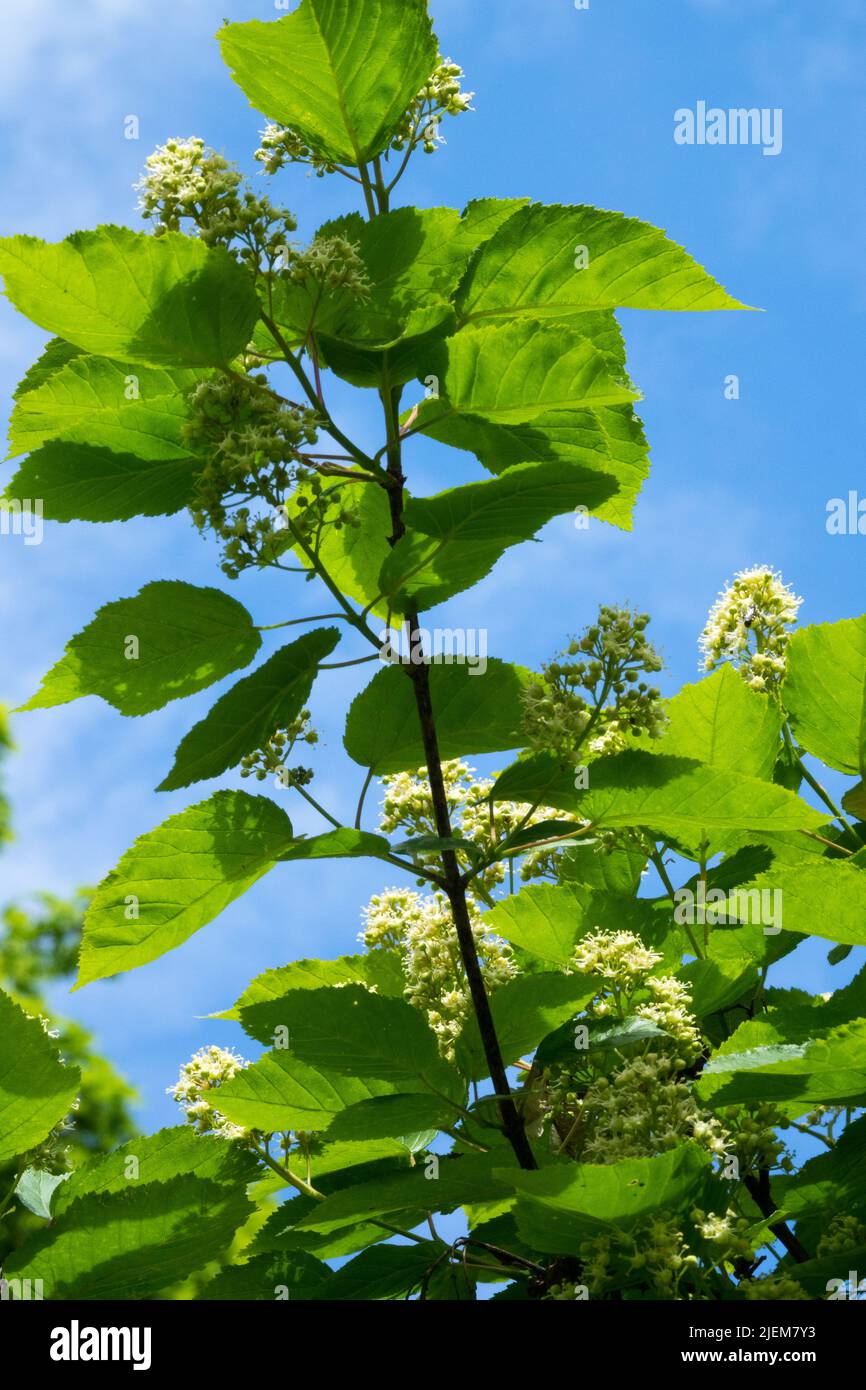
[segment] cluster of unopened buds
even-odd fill
[[[208,245],[234,246],[235,254],[256,273],[264,265],[269,269],[283,253],[289,237],[298,224],[287,210],[274,207],[267,198],[257,197],[245,183],[236,166],[215,151],[206,147],[202,138],[170,139],[147,157],[144,175],[135,186],[140,195],[140,208],[143,218],[156,221],[155,235],[180,231],[185,222],[190,222],[198,236]]]
[[[717,599],[711,610],[699,643],[703,656],[704,669],[710,672],[723,662],[730,662],[737,666],[748,685],[757,691],[775,692],[786,674],[790,630],[797,620],[802,601],[783,581],[781,575],[765,565],[739,572]]]
[[[270,775],[275,776],[284,787],[301,787],[309,785],[314,775],[311,769],[300,767],[288,768],[287,761],[297,744],[302,743],[312,746],[318,743],[318,734],[310,723],[310,710],[304,709],[286,729],[276,731],[262,748],[248,754],[242,760],[240,766],[240,776],[245,779],[252,776],[259,781],[263,781]]]
[[[676,1219],[658,1215],[627,1231],[618,1230],[584,1241],[579,1252],[585,1280],[592,1298],[630,1284],[639,1284],[653,1297],[666,1300],[679,1298],[681,1282],[696,1270],[699,1258],[690,1251]]]
[[[189,396],[190,417],[183,427],[184,442],[203,456],[190,509],[194,524],[200,530],[210,528],[223,543],[223,569],[231,578],[268,557],[269,547],[277,541],[285,495],[302,473],[303,448],[316,440],[320,421],[313,410],[283,402],[270,388],[264,373],[241,376],[222,375],[199,382]],[[269,514],[254,516],[244,503],[251,501],[270,505]]]
[[[255,159],[262,164],[267,174],[274,175],[289,163],[308,163],[319,178],[336,171],[336,164],[316,151],[297,130],[270,122],[261,134],[261,145],[255,152]]]
[[[316,236],[307,248],[299,251],[293,250],[288,257],[285,269],[287,279],[294,283],[332,293],[341,292],[352,298],[363,301],[370,297],[370,283],[366,266],[360,255],[358,245],[340,236]]]
[[[816,1247],[816,1255],[819,1259],[836,1255],[841,1255],[854,1248],[866,1245],[866,1225],[854,1215],[845,1213],[837,1213],[831,1219],[827,1228],[821,1236]]]
[[[788,1173],[794,1172],[794,1164],[784,1141],[776,1131],[790,1128],[790,1120],[781,1109],[769,1102],[756,1102],[720,1111],[720,1117],[729,1131],[729,1152],[736,1156],[742,1175],[764,1169],[770,1171],[778,1167]]]
[[[463,69],[449,58],[440,58],[435,69],[406,112],[392,141],[392,148],[397,151],[419,146],[428,154],[433,153],[444,141],[439,130],[444,115],[456,116],[472,110],[471,103],[475,93],[461,91],[461,80],[464,76]]]
[[[788,1274],[770,1275],[761,1279],[746,1280],[739,1285],[739,1289],[749,1301],[783,1301],[810,1300],[810,1295],[797,1280]]]
[[[212,1045],[199,1049],[188,1062],[181,1066],[178,1081],[167,1090],[184,1112],[185,1118],[199,1134],[213,1133],[227,1139],[242,1140],[249,1138],[250,1131],[229,1121],[214,1106],[214,1094],[222,1084],[230,1080],[251,1064],[234,1051]]]
[[[579,638],[573,639],[558,659],[544,666],[541,674],[530,683],[524,698],[524,727],[530,747],[557,754],[563,762],[574,762],[583,748],[594,756],[622,751],[631,736],[645,735],[654,740],[663,734],[667,724],[658,689],[639,679],[641,674],[660,671],[661,659],[643,635],[650,620],[648,615],[605,606],[600,609],[598,620]]]
[[[346,486],[328,483],[318,474],[300,466],[296,472],[296,487],[290,499],[292,526],[298,537],[315,551],[325,530],[340,531],[347,528],[359,529],[361,522],[353,503],[344,501]]]
[[[700,1109],[688,1084],[678,1078],[686,1058],[661,1052],[651,1052],[630,1060],[607,1076],[599,1077],[588,1086],[580,1102],[582,1137],[581,1157],[585,1162],[608,1164],[631,1158],[652,1157],[692,1140],[720,1159],[727,1152],[727,1134],[720,1122]]]
[[[40,1144],[26,1155],[23,1166],[56,1175],[60,1175],[71,1171],[71,1146],[68,1141],[75,1128],[75,1113],[79,1108],[80,1102],[77,1098],[72,1104],[71,1112],[60,1124],[56,1126]]]

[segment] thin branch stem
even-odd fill
[[[360,795],[357,807],[354,825],[356,830],[360,830],[365,799],[369,788],[374,778],[374,769],[370,768],[365,779]]]
[[[783,735],[789,751],[792,755],[804,779],[846,831],[862,846],[866,843],[863,838],[849,821],[842,810],[834,801],[826,790],[811,773],[804,762],[801,754],[795,745],[787,721],[783,727]]]
[[[346,614],[337,612],[300,618],[270,625],[257,625],[256,630],[261,632],[274,631],[302,624],[316,622],[332,620],[346,620]]]
[[[271,1157],[265,1147],[255,1146],[255,1151],[266,1165],[300,1193],[319,1202],[326,1201],[326,1195]],[[384,1221],[370,1217],[370,1223],[394,1234],[418,1243],[423,1243],[424,1238]]]

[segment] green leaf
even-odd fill
[[[39,1218],[46,1220],[51,1220],[51,1201],[57,1187],[68,1179],[71,1175],[67,1173],[56,1174],[34,1168],[27,1168],[21,1175],[15,1187],[15,1194],[22,1205]]]
[[[273,1049],[219,1088],[218,1110],[235,1123],[267,1134],[293,1130],[305,1132],[327,1130],[335,1117],[348,1108],[380,1096],[393,1094],[394,1083],[342,1074],[329,1068],[307,1064],[285,1049]]]
[[[866,1245],[858,1244],[845,1251],[787,1266],[784,1271],[815,1300],[824,1301],[833,1298],[856,1301],[862,1301],[863,1286],[858,1271],[866,1267]]]
[[[781,905],[781,923],[786,931],[819,937],[850,946],[866,945],[866,873],[849,862],[829,859],[787,868],[775,866],[734,891],[731,899],[742,920],[761,921],[759,895],[778,894],[776,901]]]
[[[66,653],[43,680],[40,690],[21,709],[26,710],[53,707],[90,694],[100,696],[126,716],[143,715],[202,689],[251,661],[262,642],[247,610],[229,595],[212,588],[200,588],[181,581],[156,581],[145,586],[136,597],[114,601],[101,608],[92,622],[68,642]]]
[[[299,1221],[297,1229],[324,1232],[333,1231],[356,1220],[402,1212],[426,1213],[431,1210],[445,1212],[466,1204],[501,1199],[509,1194],[512,1170],[507,1168],[492,1170],[492,1155],[472,1155],[439,1159],[438,1176],[427,1178],[422,1165],[334,1192]]]
[[[850,954],[853,948],[851,945],[838,945],[831,948],[827,955],[828,964],[835,965],[846,959]]]
[[[564,970],[570,967],[576,943],[588,932],[594,930],[629,930],[635,932],[656,950],[666,951],[661,936],[670,932],[671,912],[667,905],[629,898],[571,883],[558,885],[534,884],[501,901],[484,918],[485,925],[493,932],[534,957],[547,967]]]
[[[866,1118],[861,1117],[846,1127],[832,1150],[820,1153],[806,1162],[785,1188],[784,1201],[785,1214],[795,1219],[818,1212],[825,1212],[830,1216],[840,1212],[859,1216],[866,1212]]]
[[[278,651],[263,665],[228,691],[186,736],[178,747],[173,768],[157,789],[161,791],[173,790],[216,776],[238,765],[245,755],[263,746],[275,731],[285,729],[299,715],[309,696],[321,662],[335,649],[341,637],[337,628],[320,628],[311,631]]]
[[[387,858],[390,852],[389,842],[382,836],[346,827],[342,827],[310,838],[299,838],[293,841],[280,856],[281,862],[296,860],[328,858],[347,858],[364,857]]]
[[[842,806],[851,815],[861,821],[866,820],[866,782],[861,781],[847,791],[842,798]]]
[[[83,351],[79,348],[59,338],[49,340],[39,358],[27,371],[13,394],[13,399],[18,402],[29,392],[36,389]]]
[[[638,220],[587,206],[547,206],[534,204],[516,213],[494,236],[470,268],[457,304],[463,322],[494,317],[562,317],[594,309],[625,307],[641,309],[692,310],[738,309],[746,307],[727,294],[687,253],[660,230]],[[588,255],[588,264],[580,268],[585,258],[577,253],[583,247]]]
[[[531,463],[510,468],[494,481],[470,483],[427,498],[409,500],[403,515],[407,532],[390,552],[380,575],[379,585],[393,612],[427,611],[482,579],[510,546],[529,539],[552,518],[582,505],[593,513],[615,490],[614,478],[563,463]]]
[[[212,1015],[218,1019],[239,1021],[241,1010],[254,1004],[272,1001],[291,991],[299,989],[315,989],[336,984],[355,983],[375,985],[378,993],[401,997],[405,983],[399,956],[394,952],[379,949],[365,954],[339,958],[335,960],[316,960],[304,959],[264,972],[253,980],[240,997],[232,1009]]]
[[[275,23],[250,22],[225,26],[218,34],[223,58],[252,105],[272,120],[293,128],[321,156],[337,164],[363,165],[386,149],[398,122],[436,66],[437,48],[424,0],[379,0],[359,6],[351,0],[303,0],[295,12]]]
[[[432,1128],[434,1132],[454,1122],[456,1117],[454,1107],[436,1096],[420,1092],[385,1095],[366,1100],[360,1100],[337,1115],[329,1127],[328,1140],[353,1141],[410,1135]]]
[[[241,895],[274,866],[293,834],[287,815],[270,800],[236,791],[224,791],[171,817],[161,825],[138,839],[96,891],[86,915],[76,988],[147,963],[176,948]]]
[[[364,1251],[342,1267],[329,1282],[323,1292],[323,1297],[328,1300],[353,1301],[367,1301],[393,1299],[405,1297],[419,1286],[427,1273],[445,1254],[447,1247],[441,1242],[424,1241],[415,1244],[397,1245],[379,1245]]]
[[[823,1037],[797,1042],[768,1042],[737,1051],[750,1038],[763,1035],[758,1029],[740,1029],[713,1055],[696,1082],[696,1092],[703,1103],[713,1108],[756,1102],[772,1102],[785,1105],[791,1113],[801,1113],[820,1105],[861,1105],[866,1097],[866,1020],[859,1019],[830,1031]],[[776,1031],[771,1016],[768,1030]]]
[[[519,1235],[531,1248],[553,1254],[579,1255],[581,1246],[587,1239],[611,1233],[613,1229],[627,1229],[659,1212],[676,1212],[695,1202],[712,1179],[710,1155],[692,1143],[651,1158],[627,1160],[605,1165],[573,1164],[559,1165],[533,1172],[497,1170],[497,1175],[519,1192],[516,1212]]]
[[[4,1040],[0,1057],[0,1163],[36,1148],[66,1117],[76,1097],[80,1081],[79,1069],[62,1064],[55,1046],[39,1020],[30,1016],[0,989],[0,1036]]]
[[[685,686],[666,706],[670,724],[658,748],[665,754],[696,759],[721,768],[736,767],[738,772],[761,779],[771,779],[779,749],[781,717],[777,708],[767,697],[750,690],[739,674],[727,663],[698,684]]]
[[[3,1039],[3,1051],[0,1055],[0,1163],[27,1152],[42,1142],[70,1111],[81,1082],[81,1073],[73,1066],[65,1066],[41,1023],[26,1012],[0,989],[0,1035]]]
[[[593,342],[576,328],[560,324],[544,325],[529,319],[512,323],[466,328],[430,351],[430,374],[439,381],[439,399],[427,408],[424,428],[437,427],[454,415],[476,417],[500,425],[522,425],[551,411],[623,405],[635,399],[637,394],[622,378],[623,374]]]
[[[578,1059],[592,1053],[602,1053],[646,1042],[650,1040],[672,1036],[650,1021],[639,1016],[631,1016],[623,1019],[605,1020],[586,1019],[584,1025],[588,1035],[585,1045],[578,1046],[574,1021],[568,1021],[549,1034],[538,1047],[535,1062],[546,1067],[558,1063],[574,1066],[577,1052]]]
[[[597,981],[588,981],[584,976],[541,973],[514,978],[492,994],[491,1009],[504,1062],[510,1065],[531,1054],[545,1036],[565,1021],[573,1019],[589,1002],[597,991]],[[490,1073],[477,1026],[473,1018],[466,1025],[458,1043],[458,1054],[462,1071],[475,1081],[485,1077]]]
[[[293,1254],[270,1253],[254,1256],[245,1263],[226,1267],[202,1288],[197,1297],[203,1301],[317,1301],[326,1297],[334,1276],[326,1264],[309,1254],[298,1252]]]
[[[482,673],[480,665],[431,664],[430,673],[431,696],[442,759],[449,759],[516,748],[522,743],[523,694],[531,677],[525,669],[484,657],[486,668]],[[392,665],[379,673],[350,706],[343,743],[349,756],[360,765],[372,768],[379,775],[418,768],[426,762],[413,688],[405,669]]]
[[[258,1040],[270,1042],[279,1028],[287,1028],[291,1052],[303,1062],[353,1077],[369,1077],[400,1084],[400,1089],[412,1089],[403,1083],[413,1081],[449,1095],[453,1082],[453,1070],[439,1057],[434,1036],[421,1013],[405,1001],[372,994],[362,986],[350,985],[292,991],[272,1002],[256,1004],[242,1010],[242,1026]]]
[[[328,525],[323,530],[317,552],[321,562],[340,591],[366,609],[370,605],[373,613],[383,619],[387,617],[387,605],[374,603],[379,591],[378,576],[390,550],[387,538],[392,530],[389,503],[384,488],[365,484],[355,489],[353,496],[353,512],[357,525],[342,526],[339,530]],[[300,548],[293,548],[289,537],[289,547],[293,549],[301,565],[312,572],[310,561]],[[294,519],[299,509],[295,495],[289,497],[286,504],[289,517]]]
[[[182,369],[171,370],[116,362],[103,357],[78,355],[18,399],[10,420],[10,457],[30,452],[50,440],[60,439],[150,461],[189,460],[192,452],[182,439],[182,426],[189,414],[185,397],[202,378],[202,374]]]
[[[91,231],[78,232],[56,245],[27,236],[0,238],[0,269],[9,299],[19,311],[43,328],[90,353],[158,366],[225,367],[247,345],[260,310],[248,275],[225,249],[208,249],[200,239],[169,232],[158,238],[117,226],[103,226]]]
[[[67,522],[81,520],[95,523],[127,520],[134,516],[169,516],[181,511],[191,500],[200,463],[187,459],[145,461],[137,457],[77,443],[52,442],[39,449],[23,462],[9,483],[2,500],[23,502],[37,498],[41,500],[43,517],[48,521]]]
[[[6,1260],[5,1277],[43,1281],[45,1299],[133,1300],[151,1297],[223,1254],[235,1232],[255,1211],[242,1186],[233,1189],[189,1175],[164,1183],[128,1184],[126,1191],[84,1196],[64,1211],[62,1219],[24,1243]]]
[[[633,826],[646,826],[671,837],[690,837],[736,830],[762,831],[817,830],[825,824],[825,817],[792,793],[776,785],[683,758],[634,751],[600,759],[592,765],[589,791],[575,791],[572,772],[563,772],[555,760],[541,754],[515,763],[499,777],[492,793],[493,799],[532,803],[537,800],[588,820],[591,829]]]
[[[866,714],[866,619],[866,615],[859,618],[805,627],[794,633],[789,647],[787,676],[783,688],[783,701],[789,713],[792,726],[802,746],[837,771],[866,777],[864,762],[864,718]]]
[[[600,519],[630,530],[633,506],[649,471],[649,451],[641,422],[631,406],[600,407],[594,410],[551,410],[526,423],[514,425],[496,424],[476,416],[462,414],[443,417],[437,400],[426,400],[421,404],[414,427],[445,445],[473,452],[485,468],[496,474],[523,462],[560,463],[597,470],[616,479],[618,490],[595,510]]]
[[[450,302],[473,252],[522,204],[522,200],[486,200],[470,204],[462,216],[450,208],[401,208],[367,222],[357,213],[320,227],[318,236],[341,236],[356,245],[369,283],[369,293],[362,303],[344,290],[325,294],[297,285],[277,293],[275,312],[286,337],[303,343],[311,325],[315,328],[321,359],[338,375],[360,387],[381,387],[385,381],[393,387],[428,374],[430,349],[437,340],[456,330],[456,317]]]
[[[563,969],[569,964],[584,920],[585,906],[590,896],[585,892],[576,891],[570,886],[556,886],[543,884],[530,886],[498,903],[496,907],[485,915],[484,921],[489,930],[531,954],[547,966]]]
[[[638,843],[632,844],[624,842],[622,846],[595,846],[578,841],[559,858],[558,870],[560,883],[576,883],[631,898],[636,892],[647,864],[646,850]]]
[[[164,1129],[148,1136],[138,1136],[108,1154],[95,1155],[75,1169],[54,1200],[54,1217],[59,1217],[81,1197],[96,1194],[122,1193],[135,1184],[164,1184],[180,1177],[193,1176],[227,1189],[235,1189],[253,1182],[259,1173],[258,1161],[251,1152],[230,1141],[210,1135],[198,1135],[189,1124]]]

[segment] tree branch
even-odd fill
[[[497,1096],[503,1130],[521,1167],[534,1170],[537,1165],[523,1124],[511,1093],[476,946],[466,892],[457,857],[453,850],[444,850],[441,856],[445,892],[448,898],[489,1072]],[[437,834],[446,841],[453,836],[431,695],[429,663],[410,661],[405,669],[412,682],[425,756]],[[392,524],[391,546],[395,545],[405,531],[403,519],[403,476],[399,427],[399,390],[385,387],[381,393],[388,426],[388,470],[395,483],[388,491]],[[418,613],[412,610],[408,615],[410,650],[414,651],[419,627]]]
[[[778,1211],[772,1198],[769,1171],[763,1167],[759,1172],[758,1178],[745,1176],[744,1184],[765,1218],[770,1218]],[[775,1237],[782,1243],[787,1251],[796,1262],[805,1263],[811,1258],[797,1237],[783,1220],[770,1224],[770,1229]]]

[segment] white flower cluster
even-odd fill
[[[780,574],[765,565],[739,572],[714,603],[699,642],[705,670],[712,671],[725,660],[736,664],[750,688],[761,691],[772,691],[778,688],[786,672],[787,648],[790,641],[790,627],[796,623],[802,601],[783,581]]]
[[[248,1130],[229,1121],[213,1106],[213,1092],[251,1064],[234,1051],[212,1045],[198,1050],[189,1061],[181,1066],[178,1083],[166,1090],[183,1109],[186,1118],[199,1134],[213,1133],[227,1139],[236,1140],[244,1139],[250,1134]]]
[[[158,217],[161,229],[179,231],[182,218],[195,218],[205,207],[211,207],[235,195],[242,182],[242,174],[225,157],[206,147],[201,137],[191,137],[186,139],[172,138],[152,152],[146,159],[145,172],[134,188],[140,193],[139,208],[146,219]]]
[[[461,91],[461,80],[464,76],[463,69],[449,58],[440,58],[435,69],[406,112],[392,141],[392,148],[398,151],[421,146],[426,154],[432,153],[445,142],[440,130],[443,115],[456,116],[472,110],[471,103],[476,93]]]
[[[441,765],[450,818],[456,834],[474,844],[484,853],[488,853],[505,838],[524,826],[528,828],[546,821],[571,819],[550,807],[538,807],[529,816],[530,806],[507,802],[489,802],[495,778],[481,779],[475,777],[474,770],[461,760],[448,760]],[[407,837],[436,836],[435,816],[426,767],[412,772],[403,772],[382,778],[384,793],[379,828],[385,834],[404,833]],[[522,859],[521,878],[528,880],[549,872],[557,853],[548,848],[528,852]],[[486,893],[503,882],[507,871],[505,862],[500,860],[489,865],[478,877],[478,886]]]
[[[603,983],[587,1010],[596,1017],[634,1015],[652,1022],[675,1040],[678,1048],[689,1060],[701,1051],[701,1036],[695,1020],[690,1011],[691,997],[688,987],[673,976],[650,974],[663,958],[660,954],[647,947],[635,933],[621,930],[593,932],[582,939],[575,948],[571,964],[577,972],[597,976]]]
[[[144,218],[156,220],[155,235],[179,231],[184,220],[189,220],[200,238],[210,245],[238,243],[236,250],[237,257],[252,270],[258,273],[263,261],[269,270],[285,253],[288,236],[297,226],[295,218],[284,209],[274,207],[267,198],[256,197],[235,165],[213,150],[206,148],[200,137],[171,139],[147,157],[144,175],[134,186],[140,195],[139,206]]]
[[[747,1259],[753,1255],[754,1243],[750,1236],[750,1223],[733,1208],[728,1208],[724,1214],[715,1213],[707,1214],[702,1209],[696,1208],[691,1211],[691,1218],[698,1236],[715,1248],[716,1264],[722,1260]]]
[[[635,933],[626,930],[612,931],[599,930],[584,937],[575,947],[572,958],[573,967],[581,973],[594,975],[621,988],[634,988],[662,959],[661,955],[645,945]]]
[[[390,889],[373,897],[364,912],[364,928],[359,938],[368,949],[383,948],[395,950],[399,953],[406,982],[405,997],[426,1015],[428,1023],[436,1036],[441,1056],[452,1062],[455,1056],[455,1045],[473,1008],[457,937],[448,902],[442,894],[423,896],[412,890]],[[489,934],[479,914],[473,912],[472,929],[482,973],[488,992],[494,991],[516,975],[517,969],[508,944]]]

